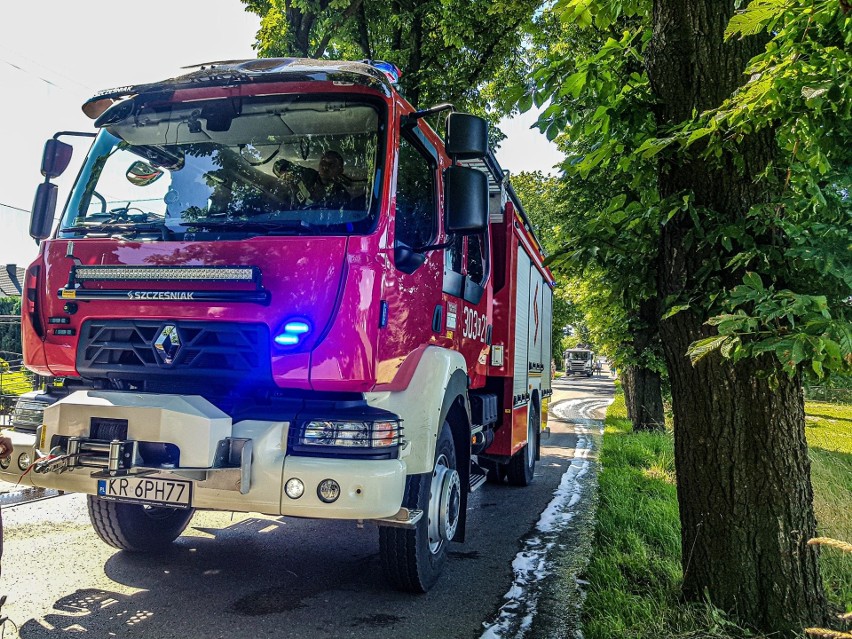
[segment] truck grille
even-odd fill
[[[90,320],[83,323],[79,340],[76,363],[78,371],[82,376],[119,378],[194,377],[214,377],[219,380],[234,378],[245,381],[256,380],[268,381],[271,377],[268,328],[264,325],[210,322],[147,320]]]

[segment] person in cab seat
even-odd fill
[[[338,209],[351,207],[352,197],[346,187],[346,179],[344,175],[344,159],[337,151],[329,150],[323,153],[319,163],[319,171],[307,167],[297,166],[285,159],[278,160],[273,166],[273,172],[292,192],[294,207],[313,207]]]

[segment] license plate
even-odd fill
[[[104,499],[123,502],[166,506],[182,508],[190,508],[191,502],[192,482],[151,477],[119,477],[98,480],[97,492],[98,496]]]

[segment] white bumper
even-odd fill
[[[372,519],[394,516],[401,507],[406,477],[406,463],[399,459],[372,460],[308,457],[287,454],[289,422],[246,420],[232,424],[229,418],[201,398],[183,398],[189,401],[158,400],[157,396],[107,392],[88,397],[78,392],[45,410],[44,440],[38,447],[45,451],[54,437],[85,437],[88,431],[86,427],[92,417],[128,420],[127,440],[181,443],[180,469],[159,469],[155,477],[192,481],[192,504],[194,508],[335,519]],[[104,470],[82,467],[68,469],[63,472],[25,473],[18,466],[37,457],[35,436],[7,430],[14,447],[6,469],[0,468],[0,479],[11,483],[95,495],[98,490],[98,479],[92,474]],[[210,468],[224,437],[251,440],[251,458],[244,468]],[[340,485],[340,496],[332,503],[323,503],[316,494],[319,483],[331,478]],[[300,479],[306,488],[298,500],[287,497],[283,490],[284,483],[291,478]],[[193,461],[194,469],[187,468],[186,459]],[[249,479],[247,488],[242,480],[246,475]]]

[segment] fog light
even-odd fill
[[[0,460],[0,469],[7,470],[9,467],[11,463],[11,456],[8,456],[1,459]]]
[[[285,492],[290,499],[299,499],[304,493],[304,484],[299,478],[290,478],[285,484]]]
[[[29,453],[25,452],[18,457],[17,463],[20,470],[23,471],[27,470],[31,464],[32,461]]]
[[[334,479],[326,479],[321,481],[317,489],[317,494],[320,500],[326,503],[331,503],[337,500],[340,495],[340,486]]]

